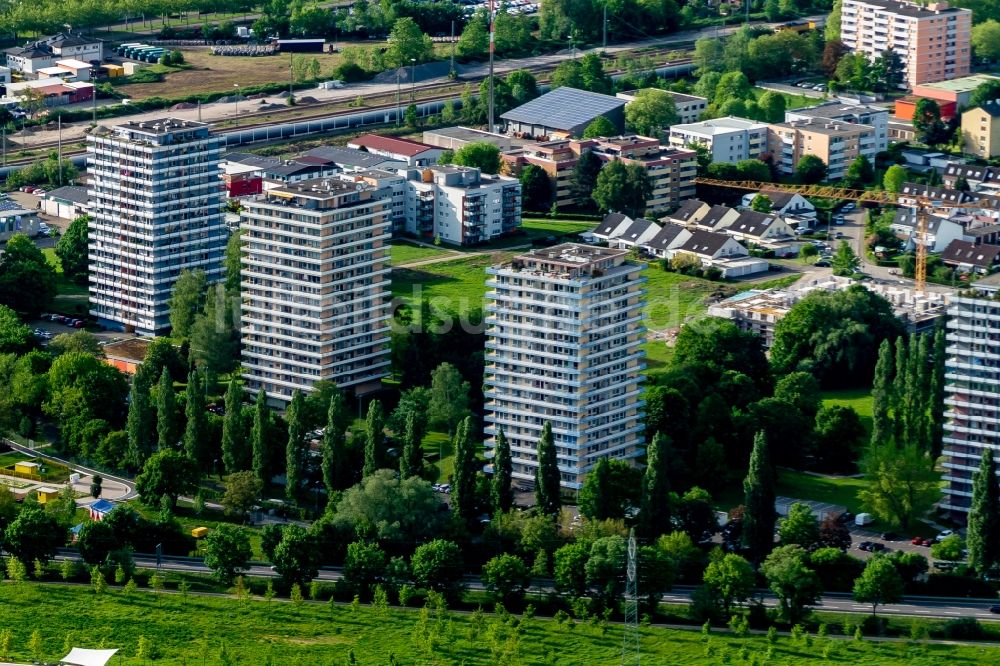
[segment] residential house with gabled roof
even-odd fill
[[[957,239],[950,242],[942,253],[941,258],[944,263],[965,272],[983,274],[988,274],[995,268],[1000,260],[1000,245],[977,245],[973,242]]]
[[[781,217],[772,213],[767,214],[749,210],[743,210],[735,221],[722,231],[744,242],[755,242],[782,240],[794,237],[794,229]]]
[[[703,216],[694,223],[696,227],[709,231],[721,231],[733,223],[739,216],[739,211],[722,205],[715,205]]]
[[[973,240],[966,233],[964,227],[956,221],[936,215],[928,215],[926,237],[928,251],[934,253],[942,252],[954,239]],[[890,228],[904,244],[906,250],[916,248],[916,238],[918,223],[917,216],[913,209],[899,208],[896,213]]]
[[[658,224],[650,220],[643,218],[636,220],[620,235],[610,243],[613,247],[616,243],[619,249],[628,249],[634,247],[642,247],[644,243],[650,240],[660,232],[661,228]]]
[[[600,224],[591,232],[590,236],[594,239],[604,241],[608,241],[620,237],[631,225],[635,221],[627,215],[620,213],[608,213]]]
[[[771,200],[772,204],[771,212],[783,216],[793,215],[797,217],[815,220],[816,216],[815,206],[803,196],[797,193],[769,191],[767,192],[754,192],[743,196],[741,203],[745,207],[749,208],[758,195],[764,194]]]
[[[651,255],[662,258],[669,259],[673,256],[673,251],[685,243],[692,236],[692,231],[682,225],[674,224],[667,222],[656,235],[645,243],[642,247]]]
[[[661,218],[661,221],[669,221],[675,224],[687,225],[696,223],[709,212],[712,208],[709,204],[697,199],[691,199],[682,203],[678,209]]]
[[[942,175],[942,182],[945,187],[956,189],[960,180],[964,179],[972,191],[976,191],[982,183],[995,182],[1000,182],[1000,168],[992,166],[973,165],[960,163],[948,163]]]
[[[748,256],[747,250],[731,236],[727,234],[696,229],[691,232],[691,236],[682,244],[675,249],[674,255],[683,254],[691,255],[699,259],[704,263],[719,259]]]

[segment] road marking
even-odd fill
[[[932,611],[924,610],[915,610],[912,612],[919,614],[930,614],[931,612]]]

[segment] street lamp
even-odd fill
[[[236,93],[234,99],[236,115],[238,116],[239,111],[238,107],[238,103],[240,94],[239,91],[240,87],[238,83],[232,85],[236,89]]]
[[[411,79],[411,103],[415,102],[414,101],[415,95],[414,91],[415,81],[415,68],[416,58],[410,58],[411,67],[411,71],[410,75]]]

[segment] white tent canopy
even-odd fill
[[[119,650],[115,649],[95,649],[73,648],[70,653],[61,659],[59,663],[74,666],[105,666]]]

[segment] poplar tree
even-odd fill
[[[536,474],[536,503],[540,511],[547,515],[557,514],[561,508],[560,487],[560,475],[554,441],[550,422],[546,421],[543,427],[537,448],[538,467]]]
[[[366,478],[376,471],[384,437],[384,418],[382,406],[380,400],[373,400],[369,405],[366,420],[366,439],[363,472],[363,477]]]
[[[931,338],[927,335],[920,335],[915,346],[916,364],[916,395],[914,401],[914,408],[911,414],[914,424],[911,428],[914,438],[920,445],[922,450],[931,453],[931,428],[929,422],[929,411],[931,395],[930,377],[933,371],[930,355],[931,347]]]
[[[495,438],[493,462],[493,476],[491,480],[491,501],[494,512],[507,512],[512,508],[514,496],[512,486],[512,459],[510,447],[501,425],[497,431]]]
[[[410,410],[406,413],[403,437],[403,447],[400,459],[400,474],[402,479],[419,475],[423,467],[422,434],[418,417],[414,411]]]
[[[221,446],[223,464],[227,473],[231,474],[245,469],[246,464],[244,427],[242,411],[242,404],[243,390],[234,376],[228,384],[224,400],[225,408]]]
[[[928,418],[929,436],[929,445],[932,459],[936,459],[941,453],[943,432],[945,380],[946,341],[946,334],[943,320],[939,318],[935,332],[932,356],[932,368],[929,380],[929,414]]]
[[[890,436],[892,423],[889,414],[892,402],[893,381],[893,366],[894,362],[892,345],[887,338],[880,344],[873,385],[873,405],[871,442],[877,444],[883,444]]]
[[[131,388],[126,427],[128,445],[125,462],[126,466],[134,470],[141,469],[143,463],[151,452],[154,432],[151,426],[153,415],[153,408],[149,396],[150,384],[144,372],[137,372]]]
[[[307,445],[303,420],[304,398],[301,391],[295,390],[285,416],[288,430],[288,440],[286,446],[286,497],[290,500],[295,500],[301,495],[301,485],[304,477],[307,449]]]
[[[346,431],[350,422],[350,418],[342,391],[338,389],[332,393],[328,407],[326,424],[322,444],[322,455],[321,464],[324,483],[328,494],[328,498],[332,498],[336,491],[346,489],[350,484],[350,474],[347,468],[346,451]]]
[[[176,403],[172,379],[168,369],[164,367],[159,380],[157,396],[157,425],[158,449],[163,450],[172,448],[176,442],[175,430],[176,410]]]
[[[743,543],[752,561],[760,563],[774,547],[774,534],[776,517],[775,506],[776,499],[774,473],[771,464],[768,445],[765,433],[761,430],[755,436],[748,472],[743,482],[744,496]]]
[[[185,409],[186,425],[183,439],[185,452],[188,457],[197,462],[203,464],[209,462],[205,449],[207,430],[207,421],[204,389],[197,370],[193,369],[189,372],[187,387],[185,393]]]
[[[920,384],[919,351],[919,341],[916,334],[911,334],[907,347],[907,361],[905,403],[904,424],[904,443],[920,445],[922,420],[919,412],[926,406],[920,403],[922,391]]]
[[[971,504],[968,516],[967,543],[969,565],[982,577],[1000,563],[1000,486],[997,479],[997,466],[991,449],[985,448],[982,453],[979,469],[974,473]]]
[[[907,374],[908,369],[906,341],[903,335],[896,339],[895,346],[895,374],[893,390],[893,412],[895,441],[904,443],[906,406]]]
[[[670,492],[668,471],[669,467],[669,440],[663,432],[657,432],[647,449],[647,464],[643,479],[640,525],[644,536],[651,540],[661,535],[671,532]]]
[[[455,458],[452,489],[452,505],[458,516],[467,522],[471,521],[475,516],[476,463],[475,446],[472,438],[473,424],[472,416],[464,418],[457,427],[454,439]]]
[[[266,489],[269,484],[270,478],[267,438],[270,415],[266,401],[266,392],[261,388],[258,392],[255,404],[253,422],[251,432],[252,464],[253,471],[261,482],[262,488]]]

